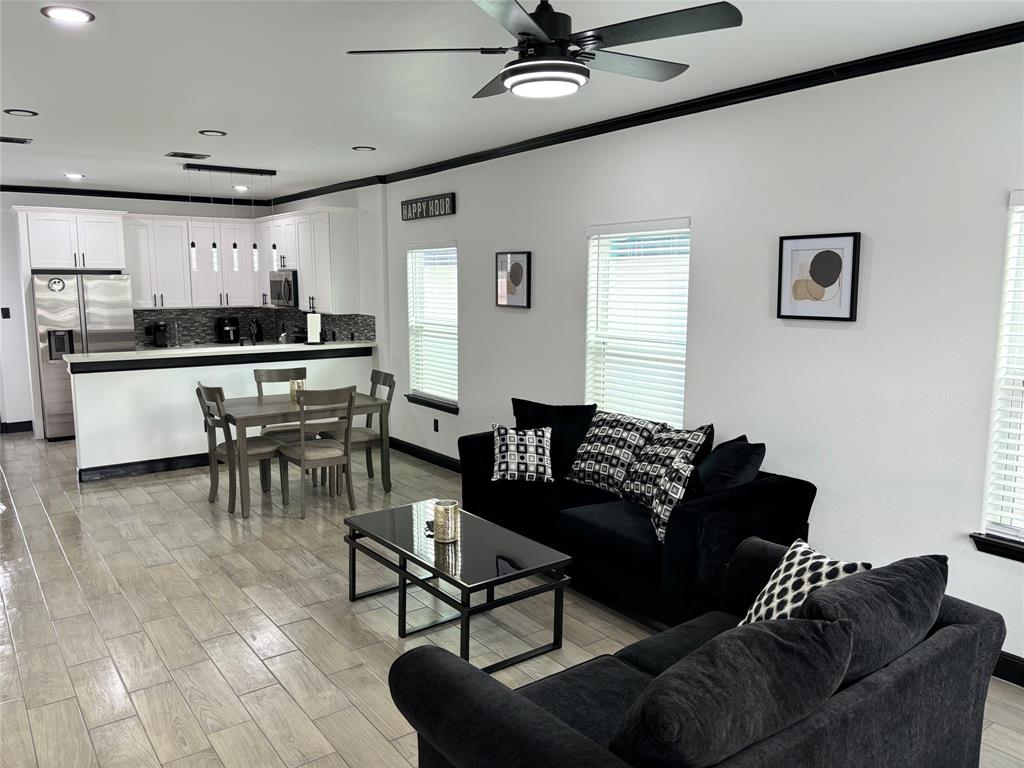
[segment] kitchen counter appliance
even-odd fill
[[[224,344],[239,344],[241,339],[239,321],[237,317],[220,317],[215,319],[215,339],[217,343]]]
[[[63,357],[67,354],[136,350],[130,276],[117,274],[75,273],[34,273],[32,279],[44,436],[50,440],[74,437],[75,429],[70,375]]]
[[[297,270],[278,270],[269,272],[269,299],[271,304],[276,307],[298,307],[298,293]]]

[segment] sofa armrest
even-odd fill
[[[462,508],[468,511],[479,513],[479,509],[486,505],[493,474],[494,460],[493,433],[488,431],[461,436],[458,441],[459,456],[461,465],[462,483]]]
[[[671,515],[666,532],[663,555],[662,614],[670,625],[720,606],[725,565],[740,543],[752,535],[787,546],[797,538],[807,538],[809,513],[816,493],[816,486],[806,481],[780,475],[762,473],[754,481],[734,488],[701,497],[678,505]]]
[[[743,617],[767,583],[771,575],[781,562],[787,550],[786,546],[756,537],[750,537],[742,542],[730,558],[726,566],[721,605],[723,611]]]
[[[389,673],[391,694],[398,708],[421,737],[456,768],[560,768],[576,765],[598,768],[629,768],[626,764],[610,752],[527,699],[453,654],[435,646],[421,646],[407,652],[394,662]]]

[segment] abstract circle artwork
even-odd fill
[[[857,275],[859,251],[859,232],[845,234],[780,237],[779,285],[778,290],[778,317],[851,321],[856,318]]]

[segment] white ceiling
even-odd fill
[[[599,72],[577,96],[539,103],[506,95],[473,101],[472,94],[497,73],[506,57],[468,54],[376,57],[345,56],[349,48],[460,46],[503,46],[513,39],[469,0],[289,2],[106,2],[76,1],[96,14],[96,22],[77,28],[53,24],[38,12],[44,1],[3,0],[0,6],[0,107],[37,109],[39,118],[0,117],[0,133],[34,138],[31,146],[0,145],[0,180],[5,184],[74,187],[62,177],[67,170],[85,173],[88,188],[184,194],[187,183],[178,161],[162,156],[172,150],[210,153],[209,163],[278,169],[275,196],[351,179],[400,170],[600,120],[831,64],[1022,20],[1024,3],[1014,0],[772,2],[733,0],[745,16],[740,28],[624,47],[622,51],[689,63],[690,71],[667,83],[655,83]],[[554,0],[555,9],[572,15],[576,31],[700,3],[690,1]],[[214,182],[214,195],[230,194],[228,178],[204,174],[193,183]],[[227,138],[203,138],[195,132],[206,127],[229,131]],[[256,196],[270,196],[269,181],[257,179]],[[352,152],[355,144],[377,145],[377,153]]]

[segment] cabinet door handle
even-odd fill
[[[160,306],[163,307],[164,305],[164,296],[161,292],[160,297]]]
[[[83,250],[82,257],[82,267],[85,268],[86,264],[85,252]]]
[[[219,292],[218,297],[218,303],[219,305],[223,305],[223,294]]]
[[[153,297],[153,306],[156,307],[157,305],[157,296],[154,292]]]
[[[73,262],[75,267],[77,267],[77,253],[73,253]]]
[[[229,293],[225,292],[225,303],[226,305],[230,305]]]

